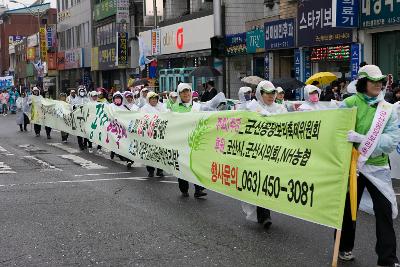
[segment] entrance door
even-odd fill
[[[376,56],[377,57],[375,61],[376,63],[381,69],[384,74],[393,74],[395,82],[400,79],[400,31],[392,31],[394,32],[380,33],[376,34],[377,51]]]

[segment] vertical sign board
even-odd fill
[[[352,44],[351,47],[351,80],[353,80],[357,79],[359,67],[360,61],[360,49],[361,45],[357,43],[358,44]]]
[[[311,64],[311,51],[307,50],[303,50],[304,62],[304,69],[303,82],[304,82],[309,78],[311,77],[311,73],[312,69]]]
[[[129,0],[117,0],[117,4],[116,19],[116,23],[121,24],[128,24],[129,22]]]
[[[56,46],[56,25],[48,25],[46,30],[47,46],[50,50],[50,48],[55,48]]]
[[[332,27],[345,28],[357,28],[359,24],[359,4],[358,0],[332,0]]]
[[[298,48],[294,50],[294,64],[295,74],[295,78],[300,81],[301,79],[301,52]]]
[[[128,33],[126,32],[117,32],[117,40],[116,44],[117,52],[117,56],[115,57],[116,61],[116,66],[127,66],[128,64],[128,48],[127,44],[128,40]]]
[[[151,31],[151,54],[156,56],[161,54],[161,31],[160,29],[156,29]]]
[[[40,57],[43,62],[46,62],[47,60],[47,45],[46,32],[46,28],[41,26],[39,35],[40,39]]]
[[[146,16],[154,16],[154,4],[153,0],[146,0],[145,3],[145,8]],[[156,0],[157,14],[157,16],[163,16],[163,8],[164,10],[163,3],[164,1],[162,0]]]
[[[270,80],[270,72],[269,63],[270,63],[269,59],[269,55],[268,51],[265,55],[265,60],[264,64],[265,70],[265,77],[263,77],[267,80]]]

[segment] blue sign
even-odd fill
[[[265,57],[265,61],[264,65],[265,67],[265,77],[263,77],[267,80],[271,79],[270,78],[269,60],[269,53],[266,53]]]
[[[294,19],[285,19],[269,22],[264,23],[265,39],[265,49],[267,50],[282,49],[291,48],[295,46],[295,23]]]
[[[360,44],[352,44],[351,47],[351,79],[353,80],[357,79],[359,67],[360,61]]]
[[[304,82],[309,78],[311,77],[312,68],[311,65],[311,51],[307,50],[305,50],[303,51],[304,59],[304,71],[303,80]]]
[[[299,49],[295,49],[294,54],[294,61],[295,77],[297,80],[301,80],[301,51]]]
[[[345,28],[357,28],[359,23],[358,24],[359,4],[358,0],[332,0],[332,27]]]
[[[229,56],[242,55],[247,53],[246,40],[246,33],[240,33],[238,34],[226,35],[225,40],[225,48],[226,56]]]
[[[361,14],[361,27],[364,28],[375,27],[379,27],[391,25],[400,24],[400,0],[384,0],[386,1],[381,0],[377,1],[378,0],[361,0],[361,7],[362,5]]]

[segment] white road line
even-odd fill
[[[0,174],[15,174],[16,172],[12,170],[12,168],[4,163],[5,162],[0,162]]]
[[[25,156],[23,157],[34,161],[38,163],[37,164],[41,165],[43,171],[44,170],[53,170],[62,171],[62,169],[57,168],[54,166],[44,161],[33,156]]]
[[[159,181],[162,183],[167,183],[176,184],[179,182],[175,181],[170,181],[164,180],[166,181]]]
[[[21,144],[23,145],[19,145],[17,146],[23,149],[28,152],[43,152],[47,151],[44,149],[42,149],[33,145],[29,144]]]
[[[76,177],[90,176],[94,176],[109,175],[114,175],[125,174],[129,174],[132,172],[116,172],[114,173],[103,173],[89,174],[85,174],[73,175]]]
[[[8,153],[8,151],[1,146],[0,147],[0,152],[4,153]]]
[[[69,146],[62,143],[46,143],[49,145],[63,150],[69,153],[74,154],[79,153],[79,150],[69,147]]]
[[[68,159],[79,165],[84,168],[93,170],[96,169],[107,169],[107,167],[99,165],[93,162],[80,157],[72,154],[68,155],[61,155],[59,156],[65,159]]]

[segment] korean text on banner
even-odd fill
[[[134,113],[127,111],[115,111],[110,106],[99,103],[90,103],[72,112],[70,106],[63,102],[45,99],[38,103],[34,100],[33,122],[85,137],[123,156],[142,163],[163,169],[176,176],[233,198],[305,220],[339,229],[341,228],[348,178],[352,145],[346,139],[347,131],[354,129],[356,109],[344,109],[313,112],[293,113],[266,117],[250,112],[195,112],[188,114],[171,113],[155,114]]]

